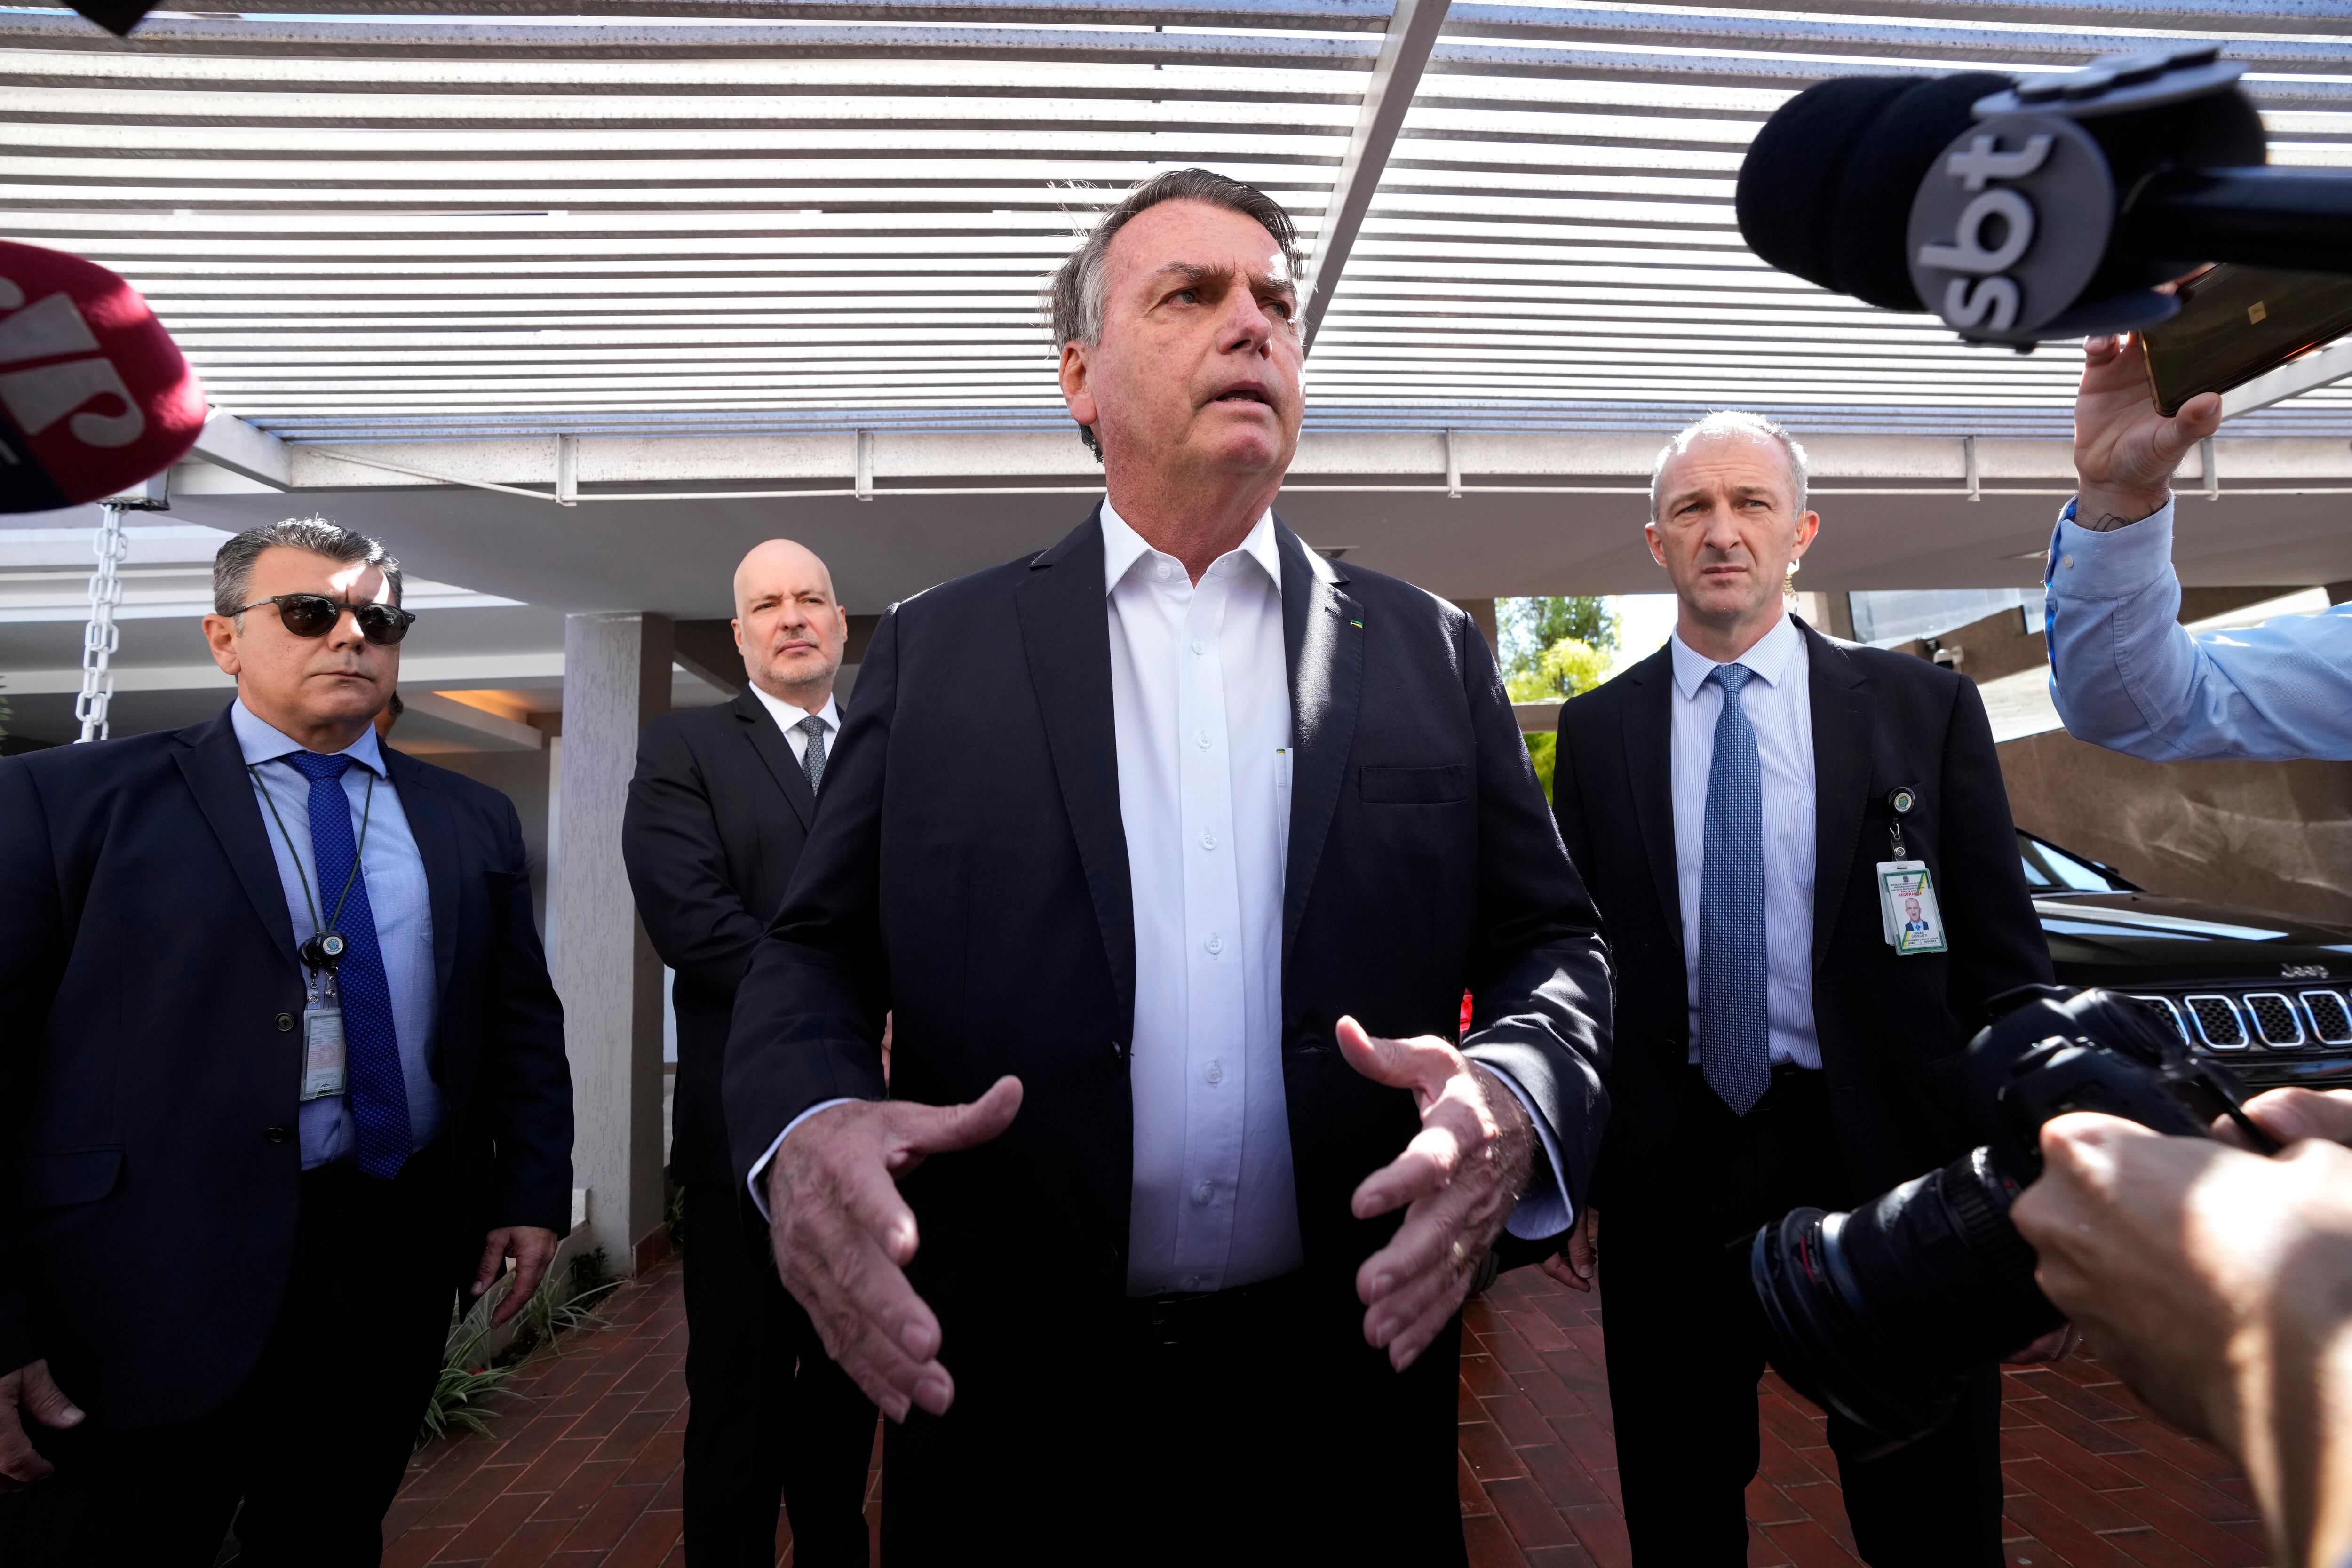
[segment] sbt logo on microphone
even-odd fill
[[[2031,344],[2081,295],[2097,270],[2112,222],[2114,194],[2105,159],[2089,135],[2070,120],[2048,114],[1992,115],[1942,153],[1915,197],[1906,235],[1911,276],[1921,298],[1965,339]]]

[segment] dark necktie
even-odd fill
[[[310,779],[309,816],[320,913],[345,940],[347,948],[334,969],[346,1044],[347,1094],[357,1133],[357,1164],[363,1174],[387,1181],[396,1176],[411,1152],[411,1123],[388,984],[364,873],[352,876],[357,852],[351,805],[341,780],[352,764],[351,757],[300,752],[286,759]],[[341,897],[347,878],[351,883],[348,899]],[[341,899],[340,918],[333,913]]]
[[[826,763],[824,738],[826,731],[825,722],[821,717],[811,715],[793,727],[804,735],[806,742],[801,762],[813,795],[819,790]]]
[[[1699,1023],[1703,1076],[1727,1105],[1739,1115],[1747,1115],[1769,1085],[1769,982],[1760,819],[1760,766],[1755,731],[1741,702],[1741,690],[1754,673],[1743,665],[1717,665],[1710,676],[1722,687],[1723,701],[1715,730],[1705,816],[1699,947]]]

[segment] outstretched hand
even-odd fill
[[[1467,1059],[1452,1043],[1433,1035],[1400,1040],[1371,1037],[1351,1017],[1342,1017],[1334,1033],[1349,1065],[1378,1083],[1412,1089],[1423,1126],[1398,1157],[1361,1183],[1351,1198],[1354,1216],[1366,1220],[1404,1206],[1406,1218],[1388,1244],[1364,1261],[1356,1276],[1368,1343],[1386,1349],[1392,1366],[1402,1372],[1432,1343],[1466,1297],[1469,1284],[1527,1186],[1536,1140],[1528,1112],[1516,1095],[1486,1068]]]
[[[1012,1123],[1023,1100],[1022,1083],[1008,1075],[974,1102],[944,1108],[896,1100],[847,1103],[815,1113],[781,1143],[767,1175],[773,1251],[784,1285],[808,1311],[829,1354],[888,1416],[902,1422],[915,1405],[934,1415],[944,1414],[954,1399],[953,1381],[939,1359],[942,1335],[937,1318],[913,1289],[903,1272],[919,1245],[915,1217],[895,1184],[931,1154],[971,1148],[996,1138]]]
[[[2161,509],[2168,494],[2170,478],[2189,449],[2216,431],[2221,418],[2221,398],[2209,392],[2188,400],[2171,418],[2158,412],[2141,338],[2135,335],[2089,337],[2084,345],[2085,363],[2075,408],[2075,462],[2080,488],[2075,521],[2086,529],[2105,531],[2139,521]]]
[[[81,1424],[85,1414],[65,1395],[49,1373],[47,1360],[37,1360],[0,1376],[0,1475],[22,1483],[43,1479],[54,1472],[54,1466],[37,1451],[26,1432],[23,1416],[27,1415],[43,1426],[61,1431]]]

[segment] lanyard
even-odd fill
[[[313,921],[313,937],[300,948],[301,958],[312,970],[331,966],[343,952],[346,944],[335,928],[359,875],[372,810],[374,772],[368,772],[362,819],[352,867],[331,914],[324,922],[320,919],[320,900],[323,899],[323,886],[315,900],[312,895],[312,878],[303,868],[298,851],[273,798],[253,763],[247,767],[285,842]]]

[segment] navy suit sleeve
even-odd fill
[[[896,695],[899,610],[894,605],[880,618],[860,668],[854,700],[825,770],[824,798],[783,903],[738,990],[723,1074],[729,1137],[740,1182],[796,1116],[824,1100],[887,1097],[879,1045],[888,1002],[880,920],[882,808]]]
[[[562,1005],[551,983],[531,909],[530,880],[520,822],[510,800],[499,795],[500,862],[489,874],[501,960],[494,966],[492,1005],[499,1010],[489,1060],[489,1101],[498,1161],[491,1212],[491,1226],[530,1226],[552,1229],[560,1237],[570,1229],[573,1110]]]
[[[1944,867],[1937,892],[1950,945],[1949,999],[1953,1013],[1971,1034],[1984,1024],[1989,999],[2014,987],[2053,980],[2048,946],[2025,882],[2005,784],[1988,718],[1974,681],[1954,677],[1955,694],[1945,739],[1941,783],[1944,811],[1939,837]]]
[[[1612,996],[1609,963],[1595,912],[1544,800],[1507,694],[1483,637],[1465,616],[1456,626],[1463,677],[1476,748],[1480,856],[1477,927],[1471,972],[1473,1018],[1464,1054],[1512,1078],[1545,1120],[1569,1169],[1563,1173],[1572,1204],[1582,1204],[1606,1113],[1605,1072],[1611,1040]]]
[[[26,766],[0,760],[0,1130],[16,1126],[24,1082],[60,980],[66,950],[65,916],[46,809]],[[0,1374],[42,1357],[33,1331],[26,1286],[12,1258],[9,1237],[0,1231]]]
[[[637,772],[631,784],[622,830],[623,853],[638,910],[655,949],[677,974],[715,991],[731,991],[740,984],[766,928],[746,907],[726,873],[716,816],[703,773],[681,727],[666,717],[647,725],[640,741]]]

